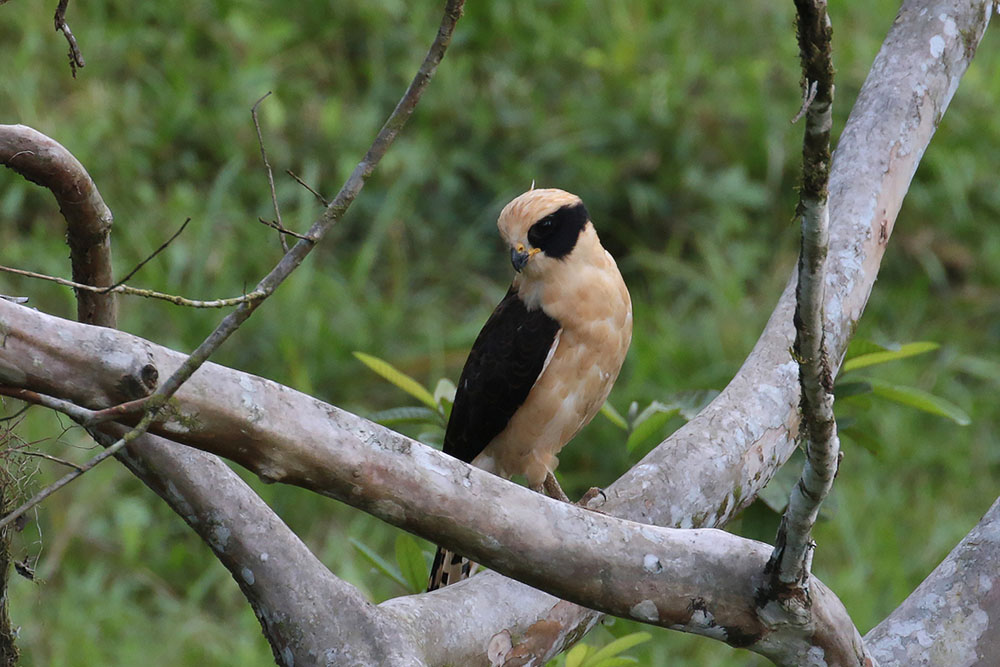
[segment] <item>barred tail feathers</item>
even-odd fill
[[[431,569],[427,591],[432,591],[468,578],[475,565],[468,559],[456,553],[438,546]]]

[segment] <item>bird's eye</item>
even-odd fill
[[[546,229],[551,228],[554,222],[551,216],[541,219],[540,223],[541,227]]]

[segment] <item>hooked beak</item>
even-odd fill
[[[526,250],[523,244],[518,244],[516,247],[511,249],[511,262],[516,272],[521,272],[524,267],[532,256],[541,251],[537,248]]]

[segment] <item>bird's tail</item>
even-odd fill
[[[427,591],[432,591],[468,578],[475,565],[472,561],[456,553],[438,546],[431,569]]]

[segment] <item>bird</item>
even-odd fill
[[[632,338],[632,308],[630,295],[613,257],[603,248],[583,201],[578,196],[556,188],[532,188],[503,207],[496,224],[515,271],[512,283],[475,340],[461,374],[443,442],[443,452],[506,479],[522,474],[531,489],[568,502],[553,474],[559,452],[601,409],[619,373]],[[439,546],[430,573],[428,592],[468,577],[473,566],[470,560]]]

